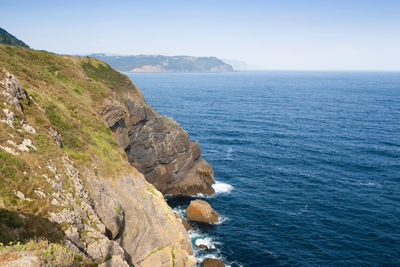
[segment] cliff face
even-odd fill
[[[107,262],[114,266],[193,266],[195,262],[189,237],[180,220],[176,218],[159,191],[145,180],[152,181],[166,192],[175,192],[165,179],[173,179],[169,184],[175,184],[178,192],[186,192],[187,188],[204,188],[204,183],[196,187],[196,183],[182,182],[189,181],[211,180],[211,167],[200,158],[200,151],[197,144],[189,142],[187,134],[173,121],[162,118],[146,104],[140,91],[130,83],[128,78],[116,72],[99,60],[61,56],[42,51],[37,51],[0,44],[0,243],[16,242],[42,238],[54,243],[59,243],[97,263]],[[128,163],[128,159],[146,174],[146,178]],[[172,170],[177,170],[176,175],[167,175]],[[204,177],[196,173],[207,173]],[[0,263],[2,254],[0,246]]]
[[[129,98],[125,100],[123,105],[117,102],[105,101],[102,113],[110,128],[117,134],[119,142],[126,152],[130,163],[141,172],[145,175],[146,179],[164,194],[187,195],[191,195],[199,193],[210,194],[214,193],[213,184],[213,173],[212,168],[205,160],[200,157],[201,151],[198,142],[191,142],[187,133],[173,120],[167,117],[161,117],[158,113],[148,106]]]
[[[129,162],[136,168],[145,175],[147,181],[151,183],[164,194],[185,195],[191,195],[199,193],[208,194],[215,193],[212,184],[214,183],[212,166],[200,157],[201,151],[198,142],[191,142],[187,133],[171,118],[161,116],[153,109],[145,103],[143,96],[139,93],[132,94],[127,92],[140,92],[137,88],[128,83],[133,88],[121,90],[121,86],[113,92],[122,95],[122,99],[106,99],[103,103],[101,113],[110,128],[116,135],[119,143],[128,155]],[[107,77],[104,77],[99,68],[86,63],[85,68],[87,74],[95,79],[106,81]]]

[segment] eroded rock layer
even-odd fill
[[[213,185],[213,171],[211,165],[201,158],[201,151],[198,142],[190,142],[188,133],[176,122],[172,119],[166,116],[162,117],[153,109],[146,104],[143,99],[136,97],[127,97],[123,103],[116,100],[106,100],[103,105],[102,114],[110,128],[116,133],[119,142],[126,152],[130,163],[146,176],[147,181],[151,183],[164,194],[183,195],[191,195],[199,193],[208,194],[214,193]]]

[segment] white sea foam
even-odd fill
[[[216,194],[221,193],[228,193],[233,190],[233,186],[228,184],[217,181],[214,182],[216,183],[211,186],[214,188]]]
[[[202,236],[203,234],[199,230],[195,229],[192,229],[188,231],[189,236],[191,240],[194,240]]]
[[[172,209],[172,210],[183,218],[185,218],[186,214],[186,211],[183,207],[179,206]]]
[[[200,265],[206,258],[214,258],[220,260],[225,263],[225,266],[229,267],[233,264],[236,266],[242,267],[242,265],[236,262],[229,262],[221,255],[221,251],[217,248],[222,244],[217,241],[212,237],[211,237],[206,233],[203,232],[198,229],[193,229],[188,231],[189,236],[195,245],[194,248],[194,255]],[[198,246],[202,244],[213,250],[205,250],[198,247]]]
[[[225,158],[227,160],[232,160],[232,157],[231,159],[233,149],[230,147],[227,149],[227,152]]]
[[[360,183],[360,185],[374,187],[380,187],[380,185],[376,183],[372,182],[369,182],[365,183]]]
[[[382,187],[382,185],[378,183],[371,181],[363,182],[365,181],[359,181],[352,179],[346,179],[348,178],[344,179],[343,180],[344,183],[359,186],[376,187]]]
[[[226,183],[218,182],[220,181],[215,181],[215,184],[212,185],[213,189],[214,189],[215,193],[211,195],[205,195],[201,193],[199,193],[196,195],[190,195],[193,197],[208,198],[212,198],[217,195],[223,193],[228,193],[230,192],[235,188],[231,185]]]
[[[215,248],[216,242],[210,237],[207,237],[203,238],[199,238],[195,240],[195,244],[198,248],[200,245],[204,245],[206,246],[210,249],[216,249],[216,246]]]
[[[229,220],[229,218],[221,215],[220,213],[219,216],[218,222],[214,223],[211,224],[218,225],[219,225],[228,220]]]
[[[194,250],[194,255],[199,263],[203,262],[206,258],[213,258],[222,260],[222,255],[220,254],[220,250],[215,246],[219,244],[218,242],[217,242],[211,237],[197,229],[193,229],[188,231],[190,237],[195,246],[193,246]],[[201,245],[205,245],[211,249],[212,250],[205,250],[198,247]]]
[[[205,233],[197,229],[188,230],[189,236],[196,246],[195,247],[195,248],[201,245],[205,245],[209,248],[215,250],[217,250],[216,245],[217,245],[221,244],[214,239],[214,238],[209,236]]]

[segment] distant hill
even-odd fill
[[[29,48],[29,46],[25,44],[25,43],[3,29],[1,27],[0,30],[0,43],[14,46],[19,46],[27,48]]]
[[[104,61],[114,68],[120,71],[131,72],[232,72],[233,68],[232,66],[215,57],[202,57],[180,56],[145,55],[129,56],[121,56],[101,54],[92,54],[88,56],[97,58]]]
[[[238,60],[228,59],[222,59],[225,63],[229,64],[236,70],[249,70],[250,68],[248,64],[246,62]]]

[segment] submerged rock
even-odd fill
[[[218,218],[218,213],[214,210],[208,202],[201,200],[193,200],[195,201],[191,201],[187,209],[187,217],[189,220],[201,222],[212,223],[218,222],[219,216]]]
[[[216,259],[208,258],[206,259],[202,262],[201,267],[225,267],[225,264],[221,261]]]

